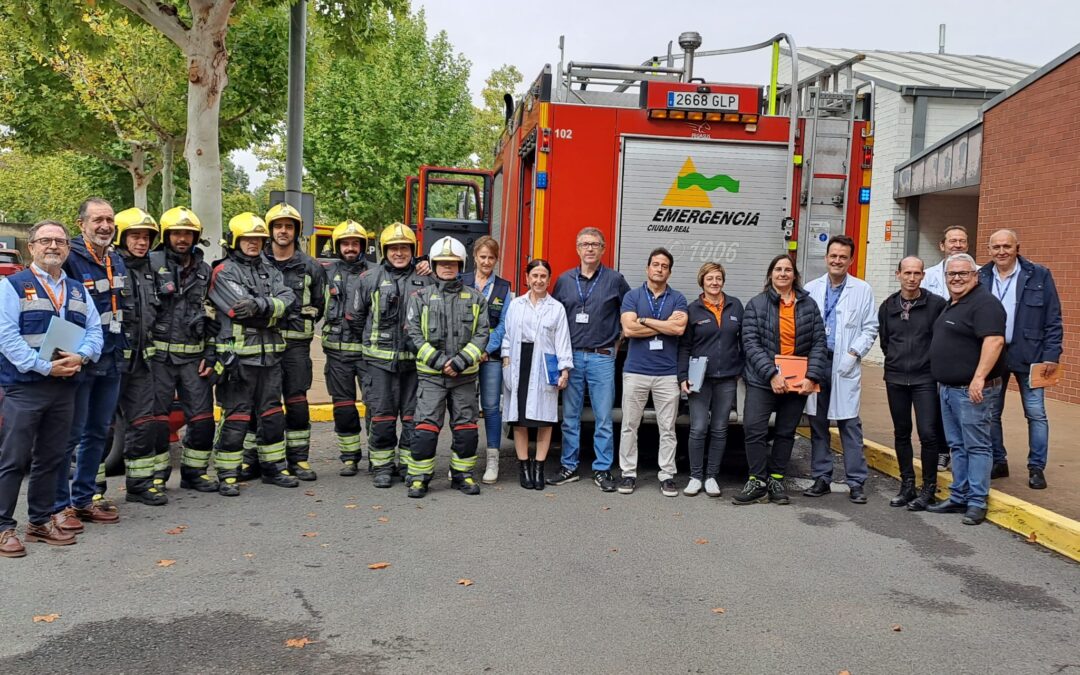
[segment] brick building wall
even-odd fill
[[[986,243],[991,232],[1000,228],[1012,228],[1018,232],[1022,255],[1051,269],[1062,300],[1064,323],[1064,364],[1067,372],[1062,385],[1048,390],[1048,397],[1080,404],[1080,265],[1080,164],[1075,149],[1080,142],[1080,55],[1071,59],[985,112],[978,230],[972,249],[981,263],[988,260]]]

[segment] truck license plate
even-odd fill
[[[737,111],[739,107],[739,95],[724,93],[708,93],[669,91],[667,104],[669,108],[727,111]]]

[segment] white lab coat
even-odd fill
[[[830,420],[850,419],[859,416],[861,384],[861,359],[871,348],[878,334],[878,319],[873,291],[869,284],[862,280],[849,275],[836,306],[836,331],[834,348],[835,366],[832,374],[828,416]],[[827,274],[808,283],[805,289],[818,305],[824,320],[826,289],[830,282]],[[817,394],[809,396],[806,414],[815,415]],[[848,351],[853,351],[859,355],[858,359]]]
[[[930,267],[925,270],[924,278],[921,283],[921,287],[936,295],[940,296],[946,300],[950,300],[950,295],[945,280],[944,274],[945,260],[943,260],[936,265]]]
[[[565,310],[563,305],[548,294],[534,306],[530,300],[531,296],[527,293],[512,300],[506,308],[505,331],[500,355],[511,358],[509,365],[503,367],[504,398],[503,420],[510,423],[518,421],[518,398],[520,386],[521,349],[522,337],[527,327],[534,337],[533,355],[525,408],[527,418],[539,421],[558,422],[558,387],[548,385],[544,353],[553,353],[557,355],[560,370],[573,368],[573,356]]]

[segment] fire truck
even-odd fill
[[[644,283],[648,253],[659,245],[668,248],[676,259],[669,284],[691,298],[697,294],[696,272],[705,261],[721,262],[726,270],[725,292],[746,301],[761,291],[771,257],[786,252],[794,257],[805,281],[825,273],[824,253],[829,236],[846,233],[858,243],[850,271],[863,277],[873,139],[872,88],[854,85],[851,68],[858,58],[800,80],[797,46],[787,33],[747,47],[701,51],[702,36],[690,31],[677,38],[682,53],[671,53],[636,65],[563,61],[555,70],[547,64],[518,101],[507,97],[505,127],[495,150],[494,168],[491,172],[426,166],[406,183],[405,217],[425,245],[449,233],[470,245],[479,235],[491,233],[502,245],[498,273],[520,289],[526,264],[534,258],[548,259],[556,275],[579,263],[573,243],[577,232],[588,225],[601,229],[608,243],[602,263],[621,271],[631,285]],[[710,83],[694,75],[695,59],[771,48],[771,71],[768,85]],[[791,72],[779,73],[782,55]]]

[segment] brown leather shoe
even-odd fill
[[[58,528],[62,530],[76,534],[82,533],[84,530],[83,522],[77,516],[74,508],[69,506],[59,513],[53,515],[52,517]]]
[[[12,558],[23,557],[27,554],[25,548],[18,537],[15,529],[10,529],[0,532],[0,557],[7,557]]]
[[[83,521],[101,524],[110,524],[118,522],[119,518],[119,513],[115,506],[105,500],[96,500],[85,506],[81,507],[75,507],[75,513],[78,518]]]
[[[40,525],[28,524],[26,527],[25,538],[27,542],[43,542],[51,545],[62,546],[69,545],[77,543],[76,534],[62,530],[57,527],[55,522],[51,519],[45,523]]]

